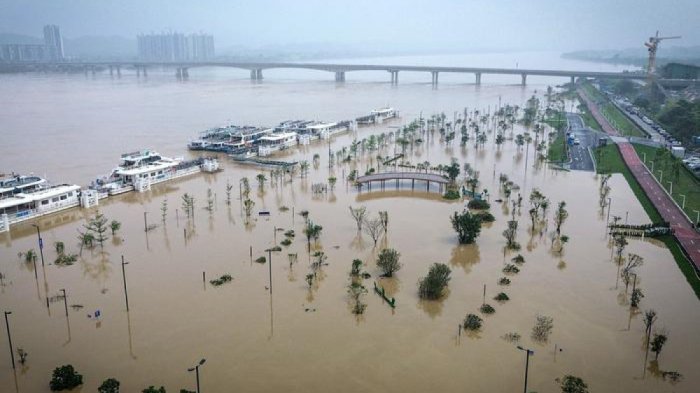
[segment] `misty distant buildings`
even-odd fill
[[[212,35],[202,34],[194,34],[186,35],[179,33],[163,33],[159,34],[141,34],[137,36],[138,44],[138,56],[140,60],[147,61],[161,61],[165,62],[182,61],[204,61],[213,60],[215,55],[214,46],[214,40]]]
[[[44,44],[4,44],[0,45],[0,61],[7,62],[42,62],[63,61],[65,57],[64,52],[63,41],[59,26],[53,25],[46,25],[43,30],[44,34]]]

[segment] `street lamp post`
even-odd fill
[[[524,348],[521,346],[517,346],[518,349],[526,352],[526,364],[525,373],[524,388],[523,393],[527,393],[528,369],[529,371],[529,356],[534,355],[534,351]]]
[[[698,210],[692,210],[697,213],[696,220],[696,226],[699,222],[700,224],[700,211]]]
[[[66,289],[61,289],[60,290],[63,294],[64,301],[65,313],[66,317],[68,317],[67,299]]]
[[[129,306],[128,295],[127,284],[125,274],[125,266],[130,262],[125,262],[124,257],[122,254],[121,259],[121,263],[123,279],[126,307],[127,313],[129,310]]]
[[[643,161],[646,165],[646,153],[642,152],[643,156]]]
[[[608,197],[608,211],[606,221],[606,225],[609,224],[610,213],[611,205],[611,197]]]
[[[663,182],[662,178],[663,180],[663,170],[659,170],[658,172],[660,175],[659,179],[659,183],[662,183]]]
[[[679,194],[679,196],[683,198],[682,201],[682,209],[686,208],[685,207],[686,196],[682,194]]]
[[[9,343],[9,347],[11,356],[12,364],[13,369],[15,369],[15,364],[13,348],[10,331],[8,317],[12,312],[8,311],[5,311],[4,314],[5,319],[8,338]]]
[[[654,169],[654,161],[650,161],[651,165],[651,171],[653,175]]]
[[[40,227],[36,224],[32,224],[32,226],[36,228],[37,232],[39,249],[41,258],[42,266],[42,267],[46,266],[44,264],[43,245],[43,240],[41,236]]]
[[[198,364],[194,367],[188,369],[189,372],[195,371],[196,375],[196,393],[201,393],[200,388],[199,367],[203,365],[206,361],[206,359],[201,359]]]
[[[145,212],[144,210],[144,231],[146,232],[148,231],[147,216],[148,212]]]
[[[671,181],[666,182],[670,185],[669,192],[670,195],[674,194],[673,193],[673,182]]]

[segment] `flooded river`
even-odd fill
[[[135,392],[152,385],[194,390],[195,376],[186,370],[205,358],[200,370],[202,391],[276,392],[281,391],[396,392],[436,390],[447,392],[509,392],[522,390],[526,355],[501,337],[510,332],[522,335],[519,345],[535,350],[529,365],[529,391],[558,392],[554,379],[569,373],[583,378],[593,392],[694,392],[698,384],[700,306],[666,246],[654,240],[630,239],[626,250],[646,259],[638,271],[638,287],[645,291],[640,310],[655,309],[660,317],[654,326],[666,328],[670,338],[656,363],[645,363],[644,326],[641,314],[632,314],[605,229],[605,215],[598,204],[598,178],[589,172],[561,172],[536,162],[534,148],[519,150],[512,140],[497,150],[491,133],[483,149],[441,143],[437,132],[423,144],[407,148],[407,160],[447,165],[452,157],[479,170],[481,185],[497,200],[500,172],[520,186],[525,202],[516,217],[520,224],[517,238],[526,261],[508,287],[497,286],[504,264],[517,253],[505,253],[502,233],[511,214],[507,205],[491,204],[496,222],[485,225],[475,245],[459,246],[448,217],[465,206],[408,183],[359,191],[343,179],[356,167],[362,173],[376,161],[376,155],[393,155],[395,146],[358,156],[358,161],[328,167],[328,144],[318,142],[280,157],[311,162],[315,153],[321,157],[306,176],[259,188],[255,177],[261,170],[221,159],[225,171],[158,185],[145,194],[132,193],[100,202],[99,212],[122,222],[122,229],[102,247],[84,251],[74,266],[54,266],[56,241],[64,241],[69,252],[78,253],[77,235],[91,211],[75,209],[38,220],[44,240],[46,266],[27,264],[17,254],[36,247],[36,232],[27,223],[0,237],[0,307],[9,310],[13,344],[29,352],[27,363],[12,372],[6,339],[0,345],[0,391],[46,392],[52,369],[70,362],[84,377],[83,392],[92,392],[109,376],[122,381],[122,391]],[[151,71],[147,80],[128,75],[113,80],[107,75],[12,75],[0,77],[0,116],[3,136],[0,170],[43,173],[53,180],[85,184],[115,166],[120,153],[149,146],[168,156],[189,155],[184,146],[198,131],[227,122],[272,125],[291,118],[334,120],[350,119],[387,104],[400,110],[403,118],[333,138],[329,148],[335,151],[369,135],[392,131],[421,115],[496,107],[499,102],[523,105],[529,96],[565,79],[530,78],[528,87],[516,86],[520,78],[484,77],[484,86],[473,86],[472,75],[441,77],[438,89],[432,89],[427,75],[401,74],[400,85],[391,87],[382,73],[347,74],[348,83],[337,86],[326,73],[267,72],[262,84],[252,84],[244,71],[191,70],[189,82],[177,82],[171,72]],[[536,186],[554,203],[565,199],[570,213],[562,231],[571,238],[561,254],[551,250],[552,206],[546,231],[530,235],[527,196]],[[610,66],[563,61],[550,54],[492,55],[493,65],[548,68],[617,69]],[[453,273],[446,296],[438,301],[421,301],[416,284],[434,262],[448,263]],[[622,176],[611,178],[612,215],[628,216],[630,223],[648,223],[648,218]],[[359,233],[347,207],[363,205],[373,214],[388,211],[389,230],[375,248],[369,235]],[[324,229],[313,250],[322,250],[328,258],[310,289],[305,279],[311,268],[301,210]],[[367,309],[362,316],[352,314],[347,290],[351,263],[356,257],[364,262]],[[478,334],[457,333],[466,313],[479,314],[485,284],[487,300],[496,309]],[[403,267],[392,279],[381,278],[375,257],[383,246],[399,250]],[[269,217],[255,215],[247,225],[239,197],[239,179],[249,177],[254,211],[271,211]],[[537,343],[529,337],[537,314],[552,316],[555,325],[547,343]],[[285,237],[280,228],[297,232],[292,244],[272,253],[272,294],[269,290],[269,265],[254,262]],[[186,219],[180,203],[184,192],[195,196],[194,219]],[[334,191],[314,195],[311,185],[326,182],[331,175],[339,179]],[[382,285],[397,302],[394,310],[372,291],[372,282]],[[130,311],[126,312],[120,257],[125,256]],[[661,370],[682,372],[684,380],[674,385],[660,378]],[[474,63],[479,57],[395,60]],[[234,280],[217,288],[207,281],[228,273]],[[503,290],[512,299],[503,305],[490,299]],[[213,211],[204,210],[209,188],[214,198]],[[226,204],[226,183],[233,185],[231,205]],[[67,318],[59,290],[67,291],[68,313]],[[155,229],[144,233],[144,211]],[[160,217],[163,200],[169,205],[164,222]],[[288,254],[298,254],[297,262],[290,265]]]

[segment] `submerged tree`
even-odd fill
[[[554,214],[554,221],[556,225],[556,230],[557,234],[561,234],[561,227],[565,221],[568,217],[568,212],[566,209],[566,201],[561,201],[558,205],[556,210]]]
[[[473,243],[480,233],[481,229],[481,219],[478,215],[474,215],[465,209],[462,213],[454,212],[453,216],[450,218],[453,228],[457,232],[460,245],[461,244],[469,244]]]
[[[255,202],[250,199],[245,199],[243,203],[246,217],[247,218],[249,219],[252,213],[253,207],[255,206]]]
[[[352,313],[358,315],[363,314],[367,306],[366,304],[362,302],[362,296],[366,294],[367,292],[366,288],[360,283],[356,281],[352,281],[348,287],[348,292],[353,302]]]
[[[562,379],[557,378],[555,381],[558,383],[562,393],[587,393],[589,392],[587,384],[580,378],[570,375],[565,375]]]
[[[95,241],[99,243],[102,248],[104,243],[108,238],[107,231],[109,230],[107,225],[108,219],[104,215],[99,212],[96,212],[95,216],[89,220],[87,224],[84,226],[87,232],[92,233]]]
[[[435,263],[430,268],[427,276],[419,280],[419,296],[424,299],[434,300],[442,297],[444,288],[446,288],[450,280],[451,269],[445,264],[439,263]]]
[[[161,204],[161,209],[160,207],[161,213],[161,215],[163,223],[165,223],[167,216],[168,204],[167,199],[164,199]]]
[[[659,332],[655,332],[651,341],[651,351],[655,353],[655,360],[657,360],[659,355],[668,339],[667,334],[663,331]]]
[[[229,180],[227,179],[225,190],[226,194],[226,204],[229,205],[231,204],[231,194],[233,187],[233,185],[231,185]]]
[[[81,385],[82,385],[82,375],[76,372],[72,365],[64,365],[53,370],[52,378],[49,385],[52,391],[58,391],[69,390]]]
[[[514,220],[510,220],[512,221],[508,221],[508,225],[507,229],[503,231],[503,235],[507,241],[506,246],[508,249],[515,250],[520,249],[520,246],[515,240],[517,233],[518,222]]]
[[[112,235],[112,236],[116,235],[117,231],[121,228],[122,223],[116,220],[112,220],[110,223],[110,227]]]
[[[120,382],[114,378],[109,378],[105,380],[104,380],[100,386],[98,388],[98,393],[119,393],[120,389]]]
[[[305,228],[304,229],[304,234],[306,235],[308,248],[310,251],[311,240],[317,241],[321,234],[323,227],[319,225],[314,224],[311,220],[308,220]]]
[[[388,230],[388,226],[389,218],[388,211],[381,211],[380,210],[379,215],[381,222],[382,228],[385,234],[386,234]]]
[[[546,316],[537,314],[536,317],[536,321],[533,327],[531,335],[534,341],[543,342],[547,340],[553,329],[553,318]]]
[[[390,249],[382,249],[379,254],[377,261],[377,265],[383,273],[383,277],[392,277],[394,273],[398,271],[402,266],[399,260],[400,254],[397,250],[389,248]]]
[[[267,180],[266,176],[262,173],[259,173],[256,177],[256,178],[258,182],[258,186],[261,191],[263,191],[265,182]]]
[[[365,206],[361,206],[357,208],[353,208],[352,206],[349,207],[350,213],[351,215],[356,222],[357,226],[357,230],[360,231],[362,230],[362,225],[364,222],[367,214],[367,210]]]
[[[374,246],[376,246],[378,240],[381,235],[382,231],[382,223],[381,218],[372,218],[370,219],[366,219],[364,223],[364,230],[372,239],[374,243]]]
[[[328,178],[328,183],[331,190],[332,191],[334,190],[337,180],[337,178],[333,176],[332,176]]]

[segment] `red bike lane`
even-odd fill
[[[674,231],[674,235],[677,240],[694,265],[696,271],[700,271],[700,235],[696,232],[688,219],[677,205],[654,178],[642,162],[631,144],[626,141],[614,140],[627,166],[650,200],[664,220],[669,222]],[[586,104],[593,116],[607,134],[614,136],[619,135],[602,114],[596,104],[592,102],[582,89],[578,89],[579,94]]]

